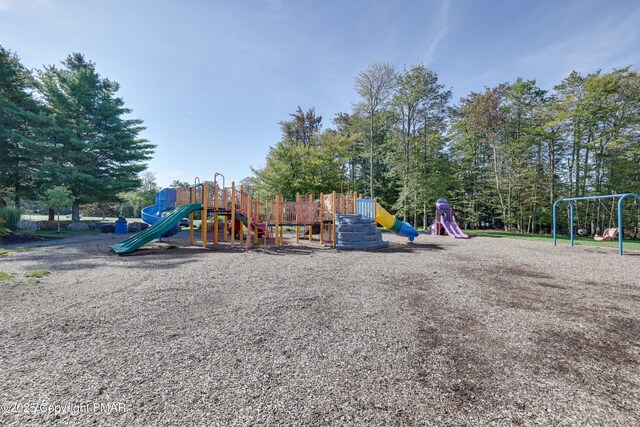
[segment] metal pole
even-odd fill
[[[194,212],[191,212],[189,217],[190,221],[190,246],[194,245]],[[195,195],[195,187],[194,187],[190,189],[190,203],[194,203]]]
[[[223,184],[222,187],[224,190],[225,186],[225,178],[223,174],[219,173],[216,172],[214,175],[214,183],[218,182],[217,181],[217,176],[222,176],[223,180]]]
[[[572,202],[569,202],[570,208],[570,228],[571,245],[573,248],[574,244],[574,206]]]
[[[554,201],[552,209],[553,227],[553,242],[554,246],[557,246],[556,229],[556,207],[559,200],[555,202]]]
[[[623,238],[622,205],[623,200],[627,197],[628,194],[625,194],[619,199],[618,204],[618,213],[619,243],[619,253],[621,257],[623,254],[623,244],[622,242]]]

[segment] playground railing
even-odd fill
[[[188,188],[177,188],[176,191],[176,199],[175,203],[176,207],[188,204],[190,203],[190,198],[191,190]]]
[[[332,219],[334,210],[333,194],[324,194],[320,197],[322,197],[320,209],[321,219],[321,223],[328,219]]]
[[[290,224],[308,224],[316,222],[318,218],[319,202],[308,200],[303,200],[296,202],[284,201],[282,204],[282,222]]]

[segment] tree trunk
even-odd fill
[[[370,128],[370,198],[373,199],[374,197],[374,168],[373,164],[374,156],[374,142],[373,138],[374,138],[373,124],[374,118],[373,116],[375,111],[371,111]]]
[[[423,206],[423,212],[424,216],[423,219],[423,226],[425,231],[427,230],[429,226],[427,220],[427,203],[425,199]]]
[[[556,194],[555,190],[556,184],[556,174],[555,145],[555,141],[551,139],[549,146],[549,152],[550,174],[550,179],[551,177],[550,184],[550,205],[554,205]]]
[[[55,219],[55,210],[53,208],[49,208],[48,211],[48,221],[54,221]]]
[[[5,199],[4,198],[0,198],[0,208],[5,208],[7,205],[7,203]]]
[[[504,230],[507,231],[506,224],[506,207],[502,195],[500,186],[499,171],[498,166],[497,149],[494,141],[493,147],[492,145],[493,151],[493,162],[495,179],[496,189],[499,199],[502,210],[503,226]]]
[[[57,233],[60,233],[60,225],[59,210],[57,213]]]
[[[79,213],[80,207],[80,202],[79,200],[75,200],[73,201],[72,210],[72,221],[77,223],[80,219],[80,211]]]

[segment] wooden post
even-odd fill
[[[355,191],[353,194],[353,212],[351,213],[356,214],[357,212],[357,194]]]
[[[239,209],[240,213],[246,215],[246,205],[245,207],[246,200],[245,195],[243,189],[243,184],[241,184],[240,187],[240,202]],[[244,242],[244,225],[241,220],[240,222],[239,220],[239,228],[240,226],[239,235],[239,242],[241,246]]]
[[[225,243],[228,239],[228,231],[227,220],[227,216],[226,211],[223,217],[223,240]],[[228,188],[224,188],[223,191],[223,208],[225,211],[228,210],[227,189]]]
[[[320,193],[319,211],[320,219],[319,217],[320,227],[320,233],[319,237],[320,241],[320,244],[323,244],[323,238],[324,218],[324,194]]]
[[[260,212],[259,195],[255,200],[254,219],[255,217],[254,224],[254,232],[255,230],[254,239],[254,244],[257,245],[259,244],[258,227],[258,223],[260,222],[259,213]]]
[[[231,207],[230,205],[231,211],[231,247],[234,248],[235,246],[235,213],[236,209],[235,202],[236,197],[235,182],[232,182],[231,193]]]
[[[252,210],[252,200],[251,195],[246,195],[247,201],[247,210],[246,214],[247,222],[247,233],[246,246],[245,250],[247,251],[250,249],[252,240],[251,236]]]
[[[284,225],[283,225],[285,217],[284,218],[285,208],[284,199],[282,195],[281,194],[279,195],[280,201],[280,213],[281,217],[280,228],[280,244],[283,245],[283,235]]]
[[[336,223],[336,204],[335,206],[336,200],[336,192],[334,191],[332,195],[333,214],[332,231],[332,247],[335,248],[336,246],[336,237],[337,239],[336,230],[337,230]]]
[[[214,239],[213,237],[214,246],[217,246],[218,242],[219,225],[218,224],[218,217],[219,201],[218,197],[219,189],[217,182],[214,187],[214,226],[213,224]]]
[[[190,245],[194,245],[194,212],[191,212],[190,215]],[[190,191],[190,202],[194,204],[195,192],[195,188],[191,188]]]
[[[295,228],[296,238],[296,244],[299,244],[299,218],[300,194],[296,192],[296,224]]]
[[[274,218],[273,218],[276,222],[276,230],[275,228],[276,233],[275,238],[275,242],[276,246],[280,246],[280,228],[279,230],[278,226],[280,223],[280,196],[276,196],[275,205],[275,207]]]
[[[264,248],[266,251],[267,245],[268,232],[269,226],[268,217],[265,218],[264,228],[264,232],[263,236],[264,240]]]
[[[208,247],[207,246],[207,236],[208,226],[207,222],[208,216],[208,201],[209,197],[208,190],[208,184],[205,180],[202,187],[202,212],[201,219],[202,243],[204,248]]]
[[[312,218],[313,210],[313,194],[312,192],[309,196],[309,242],[312,242],[313,238],[313,216]]]

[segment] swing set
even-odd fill
[[[618,203],[618,228],[619,254],[623,256],[623,215],[622,204],[625,198],[631,196],[640,200],[640,195],[635,193],[625,193],[623,194],[619,194],[595,196],[590,196],[570,198],[564,198],[556,200],[553,205],[553,240],[554,246],[557,246],[556,208],[559,202],[566,202],[569,204],[570,214],[570,232],[571,246],[574,247],[574,202],[582,200],[591,200],[612,199],[619,198]]]

